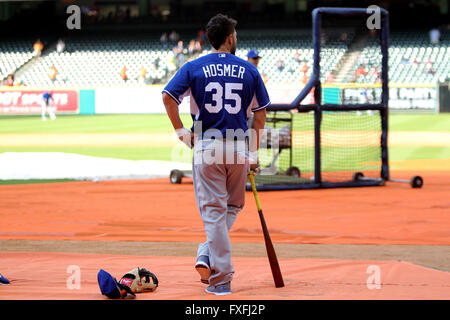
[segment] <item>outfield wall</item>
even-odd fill
[[[138,114],[165,113],[165,108],[161,100],[162,84],[144,87],[128,88],[101,88],[57,89],[53,90],[54,94],[56,110],[57,113],[90,115],[99,114]],[[391,84],[389,91],[390,95],[389,106],[391,111],[421,111],[435,113],[439,112],[439,90],[437,85],[401,85]],[[31,88],[19,87],[8,88],[2,87],[0,91],[0,114],[41,114],[41,107],[42,95],[48,88]],[[381,89],[379,85],[349,84],[323,84],[322,97],[323,103],[332,104],[349,104],[370,102],[376,103],[380,96]],[[267,87],[272,103],[289,103],[298,95],[303,85],[269,85]],[[180,113],[189,113],[189,98],[185,98],[180,106]],[[301,104],[307,104],[314,103],[311,93]]]
[[[135,114],[142,113],[146,114],[153,113],[165,113],[166,111],[161,99],[162,86],[151,86],[143,88],[124,88],[120,89],[112,88],[99,88],[95,90],[95,110],[96,114],[117,114],[130,113]],[[185,113],[189,112],[189,108],[188,99],[185,99],[180,106],[180,112]]]
[[[0,90],[0,114],[40,114],[41,112],[42,95],[47,90],[43,89],[13,88],[12,89]],[[58,113],[69,113],[76,114],[80,112],[79,95],[79,90],[53,90],[54,105]]]
[[[389,84],[389,107],[390,111],[401,111],[405,112],[419,111],[433,113],[438,113],[441,108],[439,104],[439,88],[437,85],[425,84],[416,84],[412,85],[402,84]],[[323,84],[322,96],[323,103],[332,104],[354,104],[377,103],[381,103],[381,92],[382,94],[381,84],[357,84]]]

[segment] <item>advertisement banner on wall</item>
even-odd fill
[[[270,83],[266,86],[271,102],[275,104],[289,104],[299,95],[303,88],[303,84],[270,84]],[[310,104],[314,104],[314,89],[312,89],[305,98],[300,104],[305,105]]]
[[[45,90],[0,90],[0,114],[41,114],[41,106]],[[78,113],[79,106],[78,91],[74,90],[54,90],[52,95],[53,99],[50,105],[56,107],[56,113]]]
[[[433,86],[391,86],[389,89],[389,109],[406,110],[423,110],[436,111],[438,103],[437,92],[437,88]],[[352,88],[342,88],[342,104],[375,103],[381,103],[381,88],[373,87],[356,87]]]
[[[389,107],[395,109],[418,109],[437,110],[438,101],[437,94],[437,87],[391,87],[389,90]]]

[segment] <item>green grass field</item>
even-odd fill
[[[171,160],[172,147],[141,147],[134,145],[116,147],[112,146],[98,147],[79,147],[17,146],[2,146],[2,135],[10,133],[111,133],[131,132],[135,133],[172,132],[170,121],[165,114],[159,115],[107,115],[85,116],[60,116],[54,121],[42,122],[39,116],[0,116],[0,153],[5,152],[66,152],[93,156],[135,160]],[[418,114],[395,114],[389,116],[389,131],[450,131],[450,114],[428,114],[424,115]],[[390,159],[395,160],[450,158],[450,148],[442,147],[430,147],[417,145],[417,147],[389,147]],[[193,123],[189,115],[182,115],[182,120],[187,128]]]
[[[40,116],[0,116],[0,153],[7,152],[60,152],[73,153],[92,156],[134,160],[164,160],[169,161],[173,160],[172,152],[173,146],[145,147],[131,144],[127,146],[79,146],[75,147],[53,146],[30,146],[22,145],[6,146],[4,142],[8,134],[18,134],[47,133],[51,134],[66,133],[154,133],[164,132],[169,134],[173,131],[168,117],[164,114],[161,115],[130,115],[60,116],[54,121],[41,121]],[[389,131],[450,131],[450,114],[392,114],[389,118]],[[394,146],[389,148],[389,160],[440,159],[450,159],[450,147],[434,147],[418,145],[413,147],[409,146]],[[333,155],[323,162],[330,168],[345,167],[352,168],[352,152],[370,152],[370,148],[356,148],[342,156],[337,148],[323,148],[324,159],[327,159],[326,153]],[[305,156],[301,161],[305,168],[312,168],[313,160]],[[182,119],[186,127],[190,127],[192,123],[190,115],[182,115]],[[313,155],[312,150],[305,150],[307,154]],[[287,152],[283,152],[281,158],[287,157]],[[345,116],[342,121],[346,121]],[[347,164],[342,167],[342,163]]]
[[[152,115],[146,114],[144,115],[106,115],[84,116],[66,115],[58,117],[56,121],[50,121],[42,122],[39,116],[0,116],[0,134],[5,133],[66,133],[89,132],[93,133],[122,132],[171,132],[171,124],[166,114],[158,114]],[[396,131],[450,131],[450,114],[391,114],[389,117],[389,130]],[[192,123],[190,115],[182,114],[181,117],[186,127],[189,127]]]
[[[6,147],[2,145],[2,134],[15,133],[116,133],[132,132],[136,133],[171,132],[171,123],[166,115],[155,114],[157,115],[107,115],[85,116],[72,116],[70,115],[60,116],[54,121],[50,121],[42,122],[39,116],[8,116],[0,117],[0,153],[5,152],[65,152],[92,156],[134,160],[163,160],[170,161],[171,157],[172,147],[155,147],[149,148],[130,145],[126,147],[76,147],[22,146]],[[183,114],[181,117],[186,127],[190,127],[193,124],[190,115]]]
[[[0,134],[5,133],[97,133],[120,132],[170,132],[171,124],[166,114],[156,114],[152,115],[146,114],[144,115],[97,115],[93,116],[71,115],[61,115],[54,121],[50,121],[42,122],[40,116],[0,116]],[[186,126],[191,125],[192,121],[190,115],[182,114],[181,117]]]

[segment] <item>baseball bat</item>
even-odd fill
[[[262,227],[265,243],[267,253],[275,285],[276,288],[284,287],[284,283],[283,279],[276,254],[275,250],[272,243],[268,230],[261,207],[261,206],[256,188],[253,170],[248,175],[251,185],[259,215]]]

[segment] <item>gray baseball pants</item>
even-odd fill
[[[196,142],[194,147],[193,168],[193,180],[196,200],[204,226],[207,241],[198,245],[197,258],[202,255],[209,256],[211,275],[208,283],[215,286],[233,280],[234,270],[231,258],[231,246],[229,236],[229,232],[239,212],[243,208],[245,200],[245,189],[249,167],[248,162],[243,161],[242,141],[203,140]],[[224,152],[221,154],[217,151],[222,147]]]

